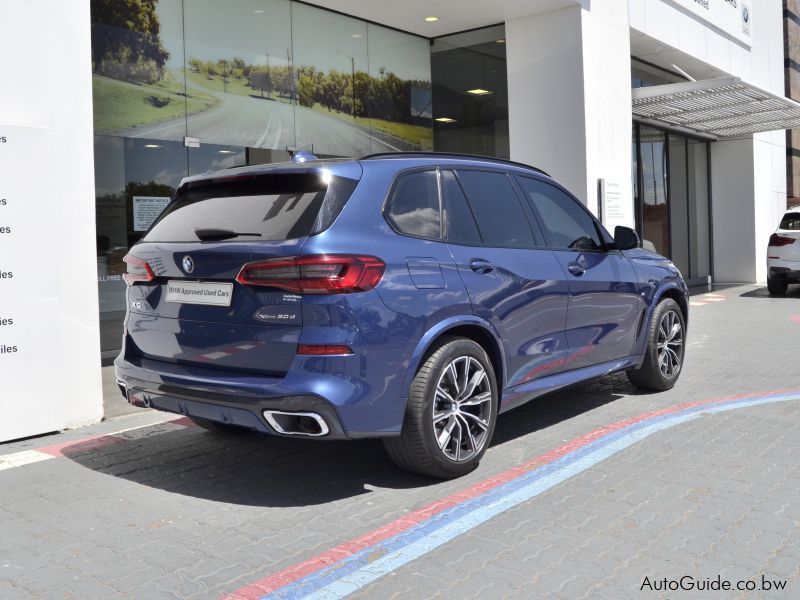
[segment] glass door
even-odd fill
[[[671,259],[685,277],[689,277],[690,267],[690,250],[689,245],[690,233],[689,229],[687,149],[687,138],[679,135],[669,134],[668,161],[669,185],[669,210]]]
[[[634,123],[632,146],[632,175],[637,229],[643,241],[644,247],[668,257],[674,262],[690,285],[706,284],[712,275],[709,170],[709,142]]]
[[[707,278],[711,276],[711,243],[709,205],[709,142],[689,139],[687,156],[688,178],[688,206],[690,253],[691,258],[689,272],[691,278]]]
[[[639,191],[641,207],[641,231],[644,247],[666,256],[670,256],[670,222],[667,180],[667,141],[665,132],[654,128],[642,126],[640,130],[640,153],[641,187]]]

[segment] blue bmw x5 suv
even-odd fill
[[[640,248],[635,231],[618,227],[613,238],[565,188],[536,168],[496,159],[431,153],[400,153],[347,160],[243,167],[184,179],[168,207],[127,257],[128,308],[122,351],[115,364],[118,383],[131,404],[184,414],[208,430],[231,433],[247,428],[275,435],[330,439],[382,438],[389,455],[402,468],[442,478],[461,476],[476,467],[491,440],[498,415],[539,395],[579,381],[623,370],[635,386],[660,391],[674,386],[683,365],[688,305],[687,288],[679,272],[668,259]]]

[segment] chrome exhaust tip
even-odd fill
[[[321,437],[327,435],[330,431],[328,426],[323,417],[316,413],[308,412],[290,412],[268,409],[263,411],[264,417],[272,428],[278,433],[286,435],[293,435],[311,437]]]

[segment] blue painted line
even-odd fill
[[[678,412],[659,415],[628,426],[597,439],[576,450],[483,494],[442,512],[406,531],[356,553],[337,563],[277,590],[264,598],[291,598],[328,599],[344,597],[512,508],[533,498],[599,463],[655,433],[695,419],[705,414],[711,414],[766,404],[800,399],[800,395],[793,393],[771,395],[732,401],[723,401],[688,408]]]

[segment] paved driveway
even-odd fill
[[[783,299],[768,298],[762,287],[734,287],[692,298],[686,368],[676,389],[660,394],[639,394],[618,374],[544,397],[500,417],[495,441],[477,472],[456,481],[440,482],[404,474],[391,467],[378,442],[319,443],[248,436],[221,439],[172,416],[143,411],[56,436],[0,446],[0,598],[236,598],[285,597],[430,598],[676,598],[681,597],[800,598],[800,373],[796,357],[800,335],[800,292]],[[735,589],[715,594],[696,589],[728,583]],[[671,590],[681,582],[694,591]]]

